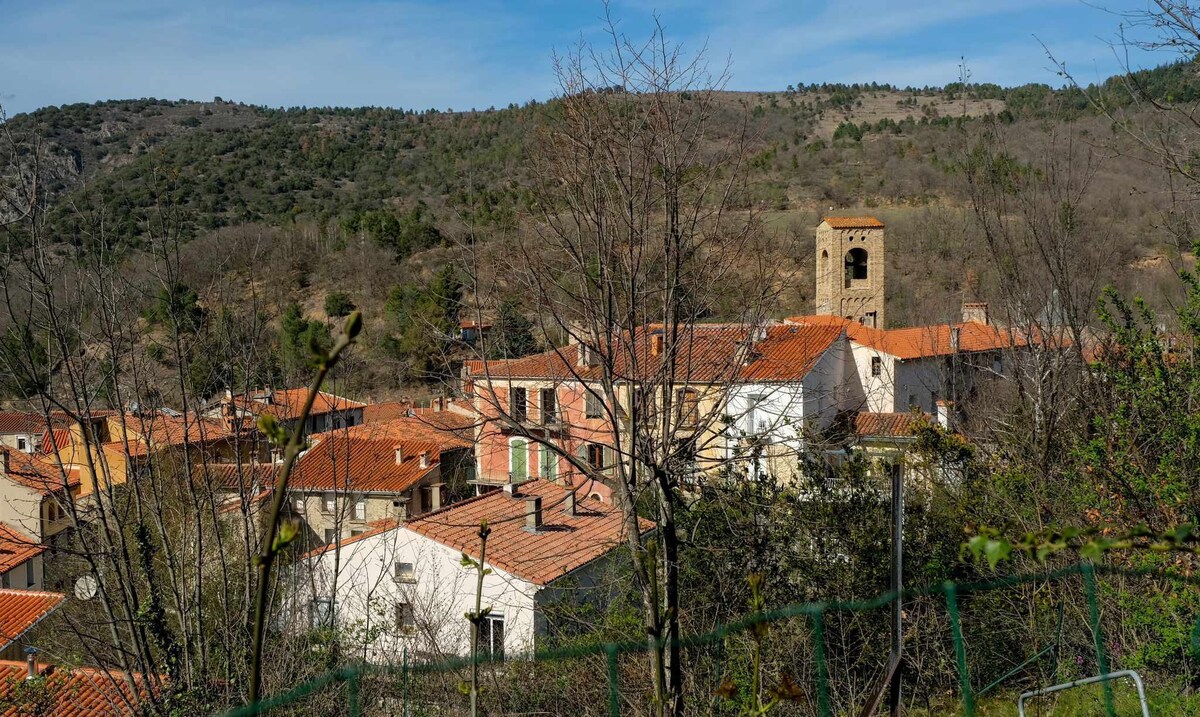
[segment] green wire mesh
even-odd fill
[[[972,688],[958,599],[967,594],[1081,577],[1087,603],[1091,639],[1100,674],[1107,674],[1110,663],[1102,631],[1096,575],[1165,578],[1200,587],[1200,579],[1159,570],[1118,568],[1084,563],[1055,570],[1008,576],[989,582],[957,584],[949,581],[938,585],[902,591],[902,599],[933,596],[944,600],[953,648],[963,714],[974,716],[976,695],[991,689],[1045,655],[1056,652],[1061,629],[1061,610],[1055,643],[1044,648],[999,679],[978,691]],[[721,646],[727,637],[748,631],[757,624],[805,617],[813,638],[813,662],[818,712],[824,717],[832,714],[825,644],[826,616],[830,613],[854,613],[876,610],[889,605],[898,597],[893,590],[869,600],[796,604],[747,616],[736,622],[720,625],[711,632],[688,636],[678,641],[682,649],[714,646],[718,659],[718,674],[722,668]],[[253,705],[245,705],[227,714],[231,717],[265,714],[295,704],[331,686],[345,687],[346,714],[356,717],[362,714],[361,687],[365,677],[400,677],[403,714],[408,715],[413,676],[455,672],[471,665],[471,658],[457,658],[431,663],[411,664],[406,652],[401,666],[360,664],[336,670]],[[621,714],[619,659],[622,655],[644,653],[650,649],[648,642],[612,642],[541,651],[529,656],[508,658],[538,663],[593,657],[602,658],[607,668],[609,716],[616,717]],[[1191,656],[1200,660],[1200,614],[1191,632]],[[1104,710],[1109,717],[1116,717],[1111,683],[1104,681]],[[476,657],[479,663],[501,662],[504,658]]]

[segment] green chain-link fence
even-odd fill
[[[1199,596],[1200,579],[1159,570],[1132,570],[1084,563],[1057,570],[1010,576],[983,583],[947,583],[904,591],[901,598],[908,614],[906,658],[906,690],[935,675],[957,684],[956,707],[969,717],[975,715],[977,697],[1001,687],[1045,685],[1067,673],[1074,678],[1113,670],[1113,643],[1105,639],[1105,603],[1112,620],[1120,617],[1129,587],[1104,583],[1133,581],[1137,590],[1182,591]],[[756,614],[679,641],[693,675],[686,689],[690,701],[706,706],[701,712],[717,715],[737,712],[714,696],[718,683],[744,676],[748,652],[733,653],[754,627],[765,623],[792,639],[804,632],[805,655],[776,655],[779,663],[766,672],[804,675],[806,705],[779,712],[822,715],[857,713],[887,653],[888,609],[897,597],[891,591],[869,600],[796,604]],[[567,647],[501,660],[481,658],[491,678],[485,684],[498,708],[524,700],[542,705],[531,712],[558,712],[567,709],[554,693],[576,693],[572,705],[583,705],[582,714],[615,715],[642,711],[634,707],[649,703],[644,680],[646,642],[616,642]],[[414,715],[465,708],[459,688],[472,660],[464,658],[393,665],[358,664],[339,669],[258,703],[235,710],[230,715],[287,714],[320,699],[328,712],[353,715],[374,714]],[[1186,639],[1177,658],[1200,665],[1200,614],[1187,616]],[[1104,681],[1101,699],[1105,715],[1116,715],[1113,685]],[[585,668],[563,675],[552,675],[547,665],[582,660]],[[973,675],[972,658],[991,655],[986,668]],[[1009,607],[1006,618],[988,620],[1002,603]],[[1022,611],[1032,617],[1023,627],[1011,624]],[[370,685],[370,705],[382,707],[364,711],[364,691]],[[1064,622],[1078,623],[1073,637],[1064,633]],[[997,654],[1010,657],[1008,664],[995,664]],[[1073,662],[1062,659],[1069,650],[1075,652]],[[842,674],[857,676],[857,680],[841,679]],[[1064,616],[1064,599],[1072,606]]]

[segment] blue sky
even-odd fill
[[[603,5],[598,1],[433,2],[429,0],[338,0],[285,2],[281,0],[108,1],[104,0],[0,0],[0,102],[10,115],[48,105],[117,98],[224,99],[272,106],[373,105],[411,108],[470,109],[553,96],[552,54],[580,40],[601,41]],[[975,81],[1008,85],[1034,81],[1060,84],[1042,42],[1084,82],[1106,77],[1120,68],[1110,44],[1122,20],[1112,13],[1146,8],[1145,0],[1095,0],[1111,12],[1077,0],[702,0],[614,0],[611,11],[630,35],[640,38],[657,12],[672,39],[693,50],[706,46],[711,65],[731,64],[730,89],[769,90],[800,82],[877,81],[905,85],[945,84],[956,79],[960,55],[965,57]],[[1150,65],[1171,59],[1164,55],[1136,61]]]

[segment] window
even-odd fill
[[[679,424],[683,426],[695,426],[698,420],[699,408],[699,393],[693,389],[687,388],[681,388],[676,390],[676,409]]]
[[[416,581],[414,564],[409,562],[402,562],[398,561],[394,563],[393,576],[394,581],[398,583],[415,583]]]
[[[0,587],[7,589],[11,587],[10,582],[10,576],[8,572],[3,573],[3,575],[0,575]]]
[[[335,607],[335,601],[331,598],[323,597],[313,598],[309,608],[310,627],[313,629],[332,626]]]
[[[402,633],[411,633],[415,628],[415,623],[410,603],[396,602],[394,606],[396,626],[397,630]]]
[[[543,425],[550,425],[557,422],[557,416],[556,393],[554,388],[541,389],[539,398],[541,421]]]
[[[17,444],[18,450],[23,452],[27,452],[27,439],[23,437],[19,437],[17,440]]]
[[[324,531],[324,536],[325,544],[328,545],[335,542],[337,535],[337,531],[332,528],[325,528]]]
[[[427,486],[420,487],[420,497],[421,513],[426,513],[433,510],[432,495]]]
[[[512,419],[519,422],[527,421],[528,413],[527,392],[525,388],[519,387],[510,387],[509,398],[510,414]]]
[[[502,614],[491,613],[485,616],[479,624],[479,648],[483,654],[496,658],[502,658],[504,654],[504,618]]]
[[[881,357],[873,356],[870,363],[871,369],[871,376],[878,377],[882,375],[882,362]]]
[[[305,497],[301,495],[295,498],[293,503],[295,512],[301,514],[305,513],[306,503]]]
[[[767,402],[767,396],[762,394],[748,395],[747,402],[747,409],[745,419],[745,432],[749,435],[756,435],[769,429],[770,427],[766,414],[758,409]]]
[[[350,533],[351,537],[356,537],[361,535],[365,532],[361,529],[352,529]]]
[[[873,328],[877,326],[877,312],[871,311],[872,312],[867,312],[861,321],[862,324]]]
[[[910,409],[918,408],[917,399],[916,394],[908,393],[908,399],[907,404]]]
[[[539,470],[540,476],[544,479],[552,480],[556,478],[557,470],[558,458],[554,451],[543,446],[540,449],[540,459]]]
[[[34,561],[31,559],[26,562],[26,586],[32,589],[35,585],[35,570]]]
[[[585,396],[585,417],[591,419],[604,417],[604,403],[602,398],[598,395],[589,390]]]
[[[510,480],[519,481],[526,479],[528,472],[528,445],[526,441],[522,439],[514,439],[510,441]]]
[[[930,411],[937,411],[937,404],[939,400],[939,395],[937,391],[930,391]]]
[[[868,278],[868,255],[867,251],[858,247],[849,250],[845,256],[845,287],[849,289],[852,281],[864,280]]]
[[[327,513],[334,513],[336,510],[336,495],[333,493],[326,493],[323,495],[322,508],[322,512]]]
[[[598,443],[589,443],[586,448],[587,452],[587,461],[590,466],[597,470],[602,470],[605,466],[605,446]]]
[[[365,498],[361,498],[356,501],[354,514],[355,520],[362,521],[366,519],[366,502]]]

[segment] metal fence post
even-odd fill
[[[1110,672],[1106,654],[1100,618],[1094,566],[1091,562],[1083,563],[1082,569],[1089,608],[1091,627],[1100,675],[1106,675]],[[1106,678],[1102,683],[1106,713],[1110,717],[1116,717],[1113,693],[1111,684]]]
[[[970,682],[966,655],[957,600],[957,587],[955,583],[948,581],[943,586],[948,610],[958,673],[966,717],[973,717],[975,712],[974,697]]]

